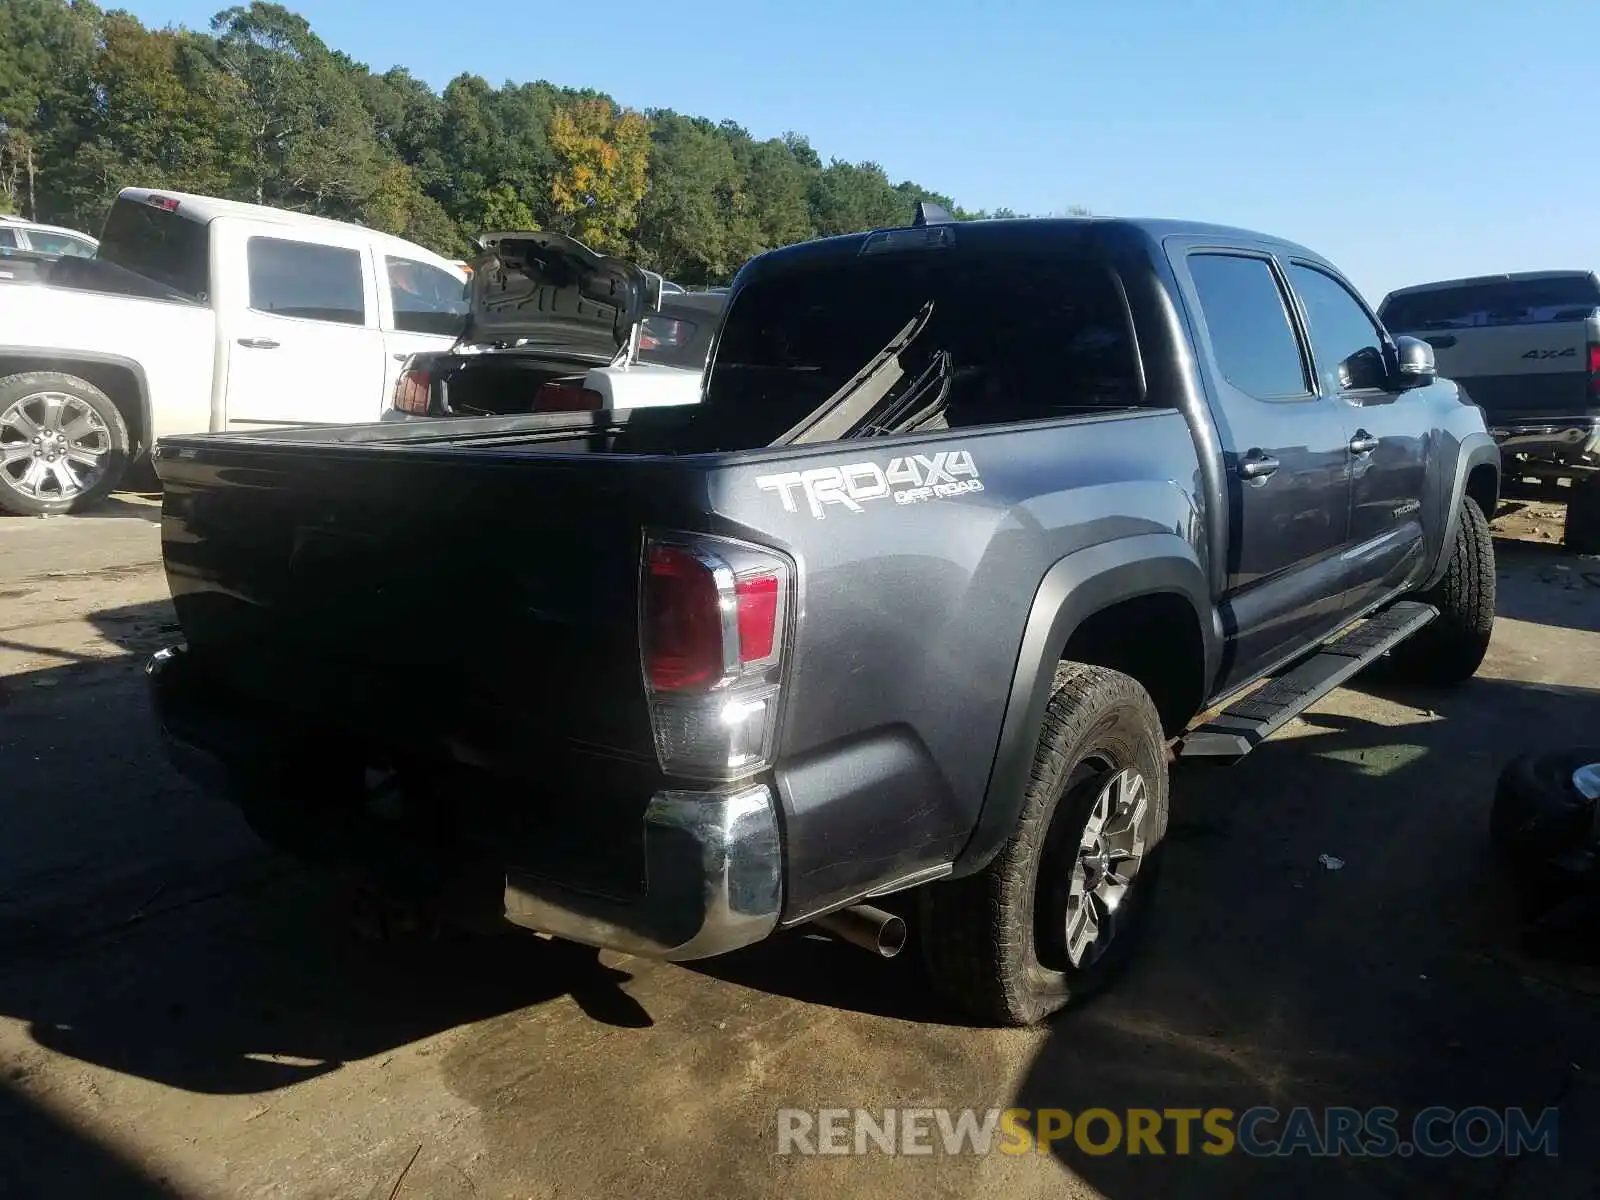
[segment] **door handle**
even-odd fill
[[[1368,455],[1378,448],[1380,440],[1364,430],[1359,430],[1349,443],[1349,450],[1356,455]]]
[[[1242,478],[1251,480],[1269,477],[1279,469],[1281,464],[1277,458],[1266,455],[1259,451],[1252,451],[1240,460],[1238,470]]]
[[[262,337],[242,337],[237,339],[237,343],[242,347],[256,349],[279,349],[280,343],[274,339]]]

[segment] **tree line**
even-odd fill
[[[235,198],[339,218],[400,235],[454,258],[467,255],[478,232],[536,227],[571,234],[598,250],[626,255],[686,285],[725,282],[746,259],[767,249],[817,237],[909,222],[917,201],[932,200],[962,217],[1017,215],[962,211],[947,197],[909,181],[893,184],[877,162],[824,161],[799,133],[760,141],[739,125],[662,110],[633,111],[599,91],[535,82],[494,87],[478,75],[461,73],[439,94],[398,65],[380,74],[321,42],[303,16],[263,0],[217,13],[208,32],[148,28],[127,12],[102,10],[86,0],[0,0],[0,210],[96,232],[118,188],[144,185]]]

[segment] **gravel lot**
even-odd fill
[[[1157,928],[1140,962],[1113,994],[1039,1032],[964,1029],[926,996],[913,953],[886,963],[816,937],[792,936],[723,961],[676,967],[568,948],[518,933],[467,948],[395,951],[358,942],[339,919],[329,885],[266,853],[230,812],[180,783],[156,753],[139,660],[172,636],[152,497],[124,496],[100,515],[39,521],[0,518],[0,1195],[414,1197],[984,1196],[1594,1196],[1600,1187],[1600,981],[1592,970],[1526,962],[1517,952],[1511,903],[1484,847],[1487,810],[1498,767],[1519,750],[1600,738],[1600,564],[1559,551],[1560,510],[1538,503],[1500,518],[1501,620],[1484,675],[1456,693],[1399,692],[1371,682],[1340,691],[1237,768],[1182,773]],[[1040,1108],[1561,1105],[1561,1159],[1260,1159],[1061,1154],[925,1158],[777,1156],[775,1110],[786,1107],[1013,1106]]]

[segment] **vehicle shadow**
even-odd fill
[[[1559,543],[1496,536],[1495,548],[1499,577],[1497,584],[1497,615],[1541,625],[1600,633],[1600,559],[1581,556],[1563,549]]]
[[[0,520],[14,522],[45,520],[49,521],[68,520],[76,521],[100,518],[127,518],[143,520],[154,525],[161,522],[161,494],[158,490],[140,488],[135,490],[126,489],[116,492],[83,511],[43,518],[12,515],[0,513]]]
[[[196,1093],[234,1094],[273,1090],[472,1022],[565,997],[598,1023],[627,1028],[649,1026],[651,1017],[621,988],[631,974],[602,964],[596,951],[506,927],[492,936],[373,943],[357,935],[345,883],[269,853],[231,808],[189,786],[162,758],[142,670],[144,655],[170,638],[161,630],[171,607],[154,603],[98,613],[90,621],[129,653],[125,658],[92,660],[0,679],[0,763],[5,763],[5,837],[0,839],[0,1013],[22,1022],[38,1046],[87,1062]]]
[[[124,489],[111,495],[81,515],[85,517],[120,517],[140,519],[153,524],[160,524],[162,492],[155,486],[142,486],[135,489]]]
[[[1589,970],[1528,962],[1518,953],[1515,900],[1487,850],[1487,817],[1498,769],[1513,753],[1591,739],[1600,719],[1600,691],[1481,679],[1447,693],[1356,680],[1354,690],[1382,708],[1374,717],[1313,712],[1298,735],[1266,743],[1235,768],[1183,770],[1173,782],[1178,800],[1150,942],[1116,990],[1054,1022],[1013,1103],[1028,1109],[1154,1111],[1348,1106],[1360,1110],[1393,1106],[1403,1140],[1412,1115],[1429,1106],[1543,1109],[1560,1103],[1578,1070],[1600,1061],[1600,976]],[[1513,1166],[1500,1156],[1276,1157],[1211,1152],[1197,1117],[1188,1153],[1180,1153],[1171,1117],[1161,1127],[1162,1154],[1094,1153],[1107,1139],[1104,1123],[1088,1128],[1083,1146],[1070,1136],[1049,1148],[1060,1161],[1106,1197],[1502,1195]],[[1561,1167],[1590,1195],[1600,1173],[1594,1129],[1572,1127],[1563,1114]],[[1275,1138],[1285,1127],[1271,1121],[1259,1132]]]

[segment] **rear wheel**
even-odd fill
[[[1135,679],[1102,667],[1064,662],[1058,666],[1017,829],[983,872],[928,888],[924,952],[935,988],[976,1017],[1006,1025],[1029,1025],[1101,987],[1128,957],[1142,931],[1155,883],[1168,816],[1167,765],[1161,721],[1149,696]]]
[[[29,372],[0,379],[0,508],[18,515],[51,515],[80,510],[99,501],[118,484],[128,464],[129,436],[122,414],[103,391],[79,377],[57,372]]]

